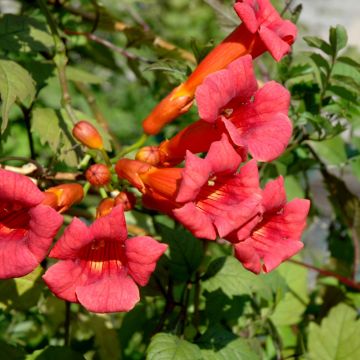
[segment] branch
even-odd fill
[[[184,49],[178,47],[153,33],[143,25],[144,34],[149,38],[149,34],[152,35],[152,44],[157,47],[170,51],[177,51],[183,59],[191,63],[196,64],[196,59],[194,55],[190,52]],[[78,8],[65,4],[61,4],[63,8],[73,14],[80,16],[82,19],[92,23],[96,20],[96,14],[92,14],[84,11]],[[113,30],[119,32],[123,32],[132,28],[133,27],[123,22],[111,19],[111,22],[107,21],[107,26],[110,22]],[[100,21],[101,24],[101,18]]]
[[[324,276],[328,276],[333,277],[339,280],[343,284],[352,288],[360,291],[360,284],[355,282],[352,280],[329,270],[322,269],[309,264],[304,263],[300,261],[292,259],[289,260],[289,262],[296,264],[315,271]]]
[[[152,64],[154,62],[153,61],[129,52],[126,50],[115,45],[109,41],[98,36],[92,33],[86,32],[81,32],[64,29],[64,33],[71,35],[84,36],[88,39],[98,43],[122,55],[128,59],[132,60],[136,60],[144,62],[148,64]]]

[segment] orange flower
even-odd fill
[[[225,68],[229,63],[242,56],[249,54],[254,58],[268,50],[275,60],[279,61],[286,54],[290,51],[291,45],[295,40],[297,31],[296,26],[288,20],[283,20],[268,0],[238,0],[234,6],[236,12],[243,23],[239,26],[226,38],[206,56],[186,81],[177,87],[157,105],[144,121],[143,126],[145,133],[152,135],[157,134],[165,125],[184,113],[188,111],[192,104],[196,88],[202,83],[206,76],[214,72]]]

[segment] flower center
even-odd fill
[[[95,275],[99,275],[105,272],[110,273],[115,273],[122,269],[126,263],[125,251],[124,244],[121,242],[110,240],[104,239],[100,239],[94,241],[86,246],[80,250],[79,258],[84,261],[84,265],[91,274]]]
[[[24,208],[20,205],[16,203],[10,202],[3,202],[0,206],[0,234],[5,235],[15,232],[19,232],[24,233],[28,231],[29,227],[30,217],[28,213],[29,209]]]

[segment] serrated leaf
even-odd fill
[[[336,25],[336,27],[331,27],[329,33],[329,38],[330,44],[333,50],[333,53],[336,54],[341,50],[346,47],[347,41],[348,40],[347,33],[345,27],[344,27],[340,25]]]
[[[27,106],[26,102],[31,103],[34,99],[36,91],[34,81],[28,72],[21,66],[13,61],[5,60],[0,60],[0,92],[2,103],[2,116],[1,133],[3,133],[7,127],[9,112],[13,104],[18,101]]]
[[[201,241],[193,236],[187,231],[183,229],[172,229],[164,225],[159,225],[159,232],[162,237],[163,241],[169,244],[170,255],[170,262],[169,264],[172,277],[176,280],[185,281],[191,278],[192,274],[196,271],[200,264],[203,256],[203,250]]]
[[[308,354],[310,359],[315,360],[358,360],[360,357],[360,322],[357,318],[357,311],[342,303],[331,309],[327,317],[323,319],[320,326],[314,323],[311,323],[309,329],[308,346],[309,350]]]
[[[181,339],[174,335],[162,333],[159,333],[152,338],[149,346],[147,352],[146,360],[201,360],[202,356],[201,352],[198,346]]]
[[[40,142],[42,145],[49,144],[50,147],[55,153],[58,149],[60,138],[60,132],[59,121],[58,117],[56,113],[53,109],[49,108],[34,108],[32,112],[31,125],[31,131],[39,136]]]
[[[290,291],[285,294],[284,298],[280,300],[276,306],[275,311],[271,315],[271,319],[276,326],[292,325],[299,322],[309,300],[307,295],[308,289],[307,290],[308,270],[298,265],[287,262],[282,264],[281,264],[277,270],[285,281]]]
[[[308,46],[320,49],[327,54],[330,55],[332,54],[332,50],[330,45],[325,41],[320,38],[316,37],[309,36],[305,36],[304,38],[303,36],[304,41],[306,42]]]
[[[250,295],[255,288],[261,288],[263,281],[262,277],[256,275],[244,269],[240,262],[232,256],[215,259],[209,266],[208,269],[203,278],[203,287],[210,292],[220,289],[228,296],[230,297],[238,295]]]

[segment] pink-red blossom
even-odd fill
[[[184,129],[174,137],[161,143],[158,149],[160,163],[164,166],[176,164],[183,160],[187,150],[195,153],[208,151],[212,142],[220,139],[223,133],[227,133],[231,140],[243,157],[247,150],[257,161],[270,161],[282,154],[289,142],[292,131],[292,124],[287,115],[290,103],[290,94],[283,86],[273,81],[267,83],[259,90],[254,73],[251,56],[247,55],[240,58],[230,64],[224,69],[209,75],[197,89],[195,96],[199,113],[201,119]]]
[[[145,236],[128,238],[124,215],[122,206],[115,206],[108,215],[98,218],[89,227],[77,218],[74,218],[70,225],[66,228],[63,235],[54,246],[49,256],[61,260],[49,268],[43,277],[46,283],[55,295],[65,300],[82,304],[89,311],[101,313],[131,310],[140,299],[138,286],[145,286],[156,266],[157,261],[167,248],[166,244],[159,243],[151,237]]]
[[[295,199],[287,203],[283,182],[283,177],[277,179],[269,182],[263,191],[262,212],[252,218],[249,222],[227,237],[234,245],[235,255],[245,268],[255,273],[266,272],[270,272],[284,261],[293,256],[302,249],[301,235],[306,225],[306,219],[310,205],[310,201],[305,199]]]
[[[45,197],[32,181],[23,175],[0,169],[0,279],[10,278],[23,276],[29,273],[37,267],[47,254],[54,238],[63,221],[62,216],[49,206],[41,204]]]

